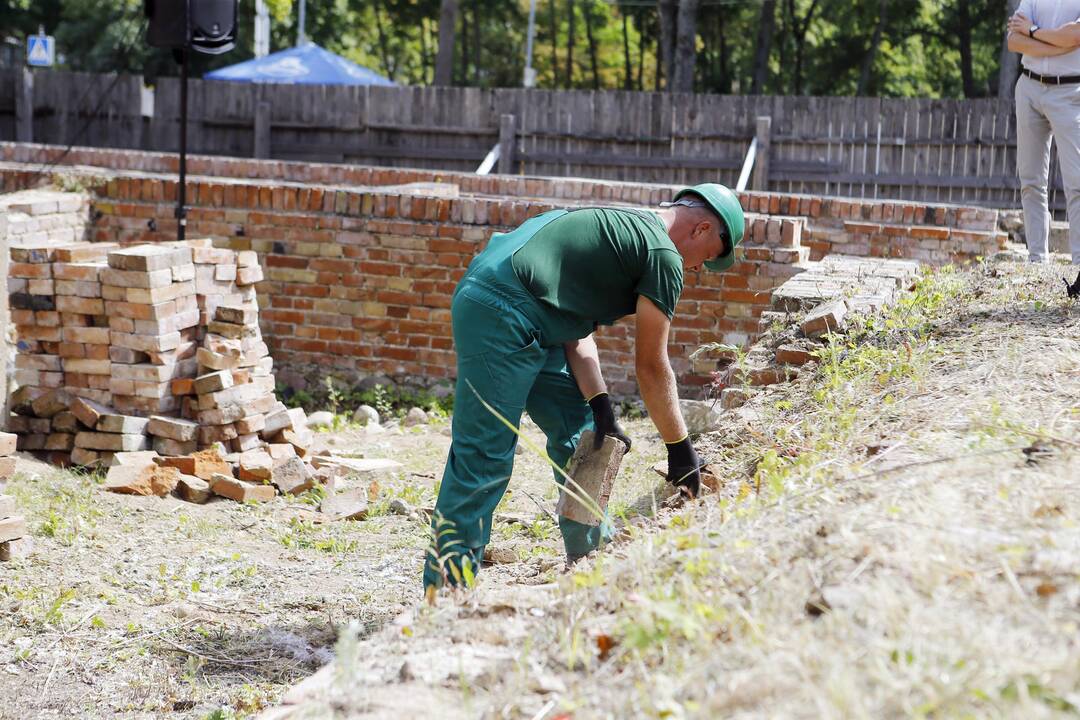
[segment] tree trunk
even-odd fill
[[[702,34],[702,38],[706,45],[709,77],[707,86],[703,91],[724,94],[730,93],[730,84],[727,73],[728,65],[728,50],[725,35],[725,13],[721,11],[713,14],[710,19],[712,23],[711,30]],[[703,24],[707,21],[699,16],[699,24]]]
[[[888,0],[879,0],[879,7],[878,16],[869,47],[863,59],[860,71],[860,76],[856,92],[856,96],[865,96],[869,88],[873,66],[879,49],[884,28],[886,21]]]
[[[775,33],[776,45],[778,56],[778,66],[780,70],[780,76],[777,81],[776,92],[781,93],[790,93],[791,74],[787,56],[790,32],[789,7],[789,2],[780,2],[779,26]]]
[[[677,32],[675,54],[675,69],[671,91],[676,92],[693,92],[696,61],[696,31],[699,0],[680,0],[677,18]]]
[[[575,39],[575,0],[567,0],[568,22],[567,55],[566,72],[568,89],[573,87],[573,55]]]
[[[463,8],[461,14],[461,61],[457,65],[459,73],[458,85],[468,85],[468,73],[471,54],[471,50],[470,46],[471,42],[469,15],[467,8]]]
[[[636,86],[639,91],[644,91],[644,86],[643,82],[645,49],[646,41],[644,33],[644,20],[640,12],[635,15],[639,38],[638,51],[638,65]]]
[[[624,75],[623,90],[633,90],[633,68],[631,62],[628,32],[628,17],[626,9],[621,11],[622,17],[622,28],[624,56]]]
[[[970,0],[957,0],[957,34],[961,63],[961,73],[965,98],[971,98],[976,96],[976,90],[973,70],[971,21],[970,10]]]
[[[457,19],[457,0],[441,0],[438,35],[438,48],[435,66],[435,85],[448,86],[452,84],[453,72],[453,61],[456,23]]]
[[[775,21],[775,10],[776,0],[763,0],[758,26],[757,44],[756,45],[750,94],[758,95],[763,93],[768,74],[768,62],[771,50],[771,46]]]
[[[480,82],[482,45],[481,40],[481,20],[479,16],[478,9],[479,4],[478,0],[474,0],[472,9],[473,53],[473,69],[474,85],[479,86]]]
[[[558,88],[558,68],[557,45],[558,41],[556,15],[555,0],[549,0],[549,21],[551,40],[551,56],[552,82],[554,87]]]
[[[589,48],[590,62],[593,79],[593,90],[600,90],[600,84],[598,66],[597,49],[593,31],[593,0],[587,0],[583,10],[585,19],[587,38]]]
[[[659,53],[657,59],[657,75],[663,74],[667,79],[667,89],[671,89],[674,73],[675,38],[677,25],[676,7],[676,0],[658,0],[659,38]],[[660,89],[658,81],[656,89]]]
[[[796,45],[796,56],[794,76],[794,83],[795,95],[802,95],[802,70],[806,37],[815,12],[818,0],[813,0],[804,17],[800,22],[795,11],[794,0],[790,0],[792,28]]]
[[[432,54],[431,41],[432,40],[427,18],[420,18],[419,34],[421,47],[421,83],[425,85],[431,85],[434,81],[433,73],[434,65],[434,58]]]
[[[374,12],[376,21],[377,35],[383,67],[386,77],[392,81],[396,80],[395,79],[396,64],[391,61],[388,45],[388,39],[384,30],[381,14],[382,4],[375,5]]]
[[[1012,100],[1019,71],[1020,54],[1009,51],[1007,44],[1007,32],[1002,41],[999,68],[998,97]],[[1019,0],[1005,0],[1006,16],[1010,17],[1015,13],[1019,4]]]
[[[726,41],[724,11],[717,13],[717,35],[719,42],[719,86],[720,92],[726,94],[730,93],[732,88],[731,77],[729,70],[729,51]]]

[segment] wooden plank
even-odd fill
[[[1017,186],[1018,179],[1014,177],[999,177],[943,176],[939,177],[935,175],[912,176],[908,174],[887,174],[876,177],[873,173],[820,171],[816,167],[777,167],[771,170],[771,175],[784,181],[797,181],[804,178],[819,178],[828,175],[833,182],[856,185],[869,184],[876,178],[882,185],[912,185],[920,187],[946,187],[950,185],[971,189],[976,188],[1011,188]]]
[[[522,158],[530,162],[547,163],[556,164],[560,163],[573,166],[586,165],[594,165],[604,167],[614,167],[618,166],[654,168],[662,169],[674,166],[679,167],[734,170],[741,167],[742,159],[723,159],[688,157],[638,157],[614,156],[595,153],[571,155],[559,152],[540,152],[538,153],[523,153]]]
[[[377,142],[370,144],[353,143],[340,146],[330,152],[323,144],[297,142],[284,144],[275,153],[275,157],[301,159],[307,154],[326,153],[337,156],[347,156],[351,158],[374,158],[390,160],[413,159],[422,159],[426,157],[439,161],[454,160],[465,160],[476,164],[471,166],[474,170],[487,153],[482,149],[449,147],[414,147],[410,145],[388,145]]]
[[[34,139],[34,76],[31,70],[23,68],[18,77],[15,100],[16,132],[16,142],[31,143]]]
[[[254,136],[253,151],[253,156],[258,159],[267,159],[271,157],[271,103],[261,99],[256,106],[253,121],[253,132]]]
[[[771,120],[769,116],[757,117],[756,133],[757,151],[752,179],[752,188],[757,191],[767,191],[769,187],[769,169],[771,148],[770,144]]]

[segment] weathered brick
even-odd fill
[[[144,435],[138,434],[122,434],[98,432],[81,432],[76,435],[75,446],[93,450],[128,451],[145,450],[150,447],[150,439]]]
[[[210,489],[214,494],[240,502],[264,502],[273,500],[276,495],[276,490],[272,485],[256,484],[235,479],[229,475],[217,474],[210,479]]]

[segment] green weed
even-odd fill
[[[284,547],[291,549],[313,550],[338,555],[353,552],[358,547],[358,543],[355,539],[339,537],[332,529],[319,529],[312,521],[305,521],[298,518],[292,518],[289,523],[288,529],[278,535],[278,539]]]

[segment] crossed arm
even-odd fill
[[[1033,22],[1020,12],[1011,17],[1008,23],[1008,50],[1038,57],[1058,56],[1074,50],[1080,46],[1080,21],[1066,24],[1058,28],[1040,28],[1036,33],[1036,38],[1029,37],[1028,30]]]

